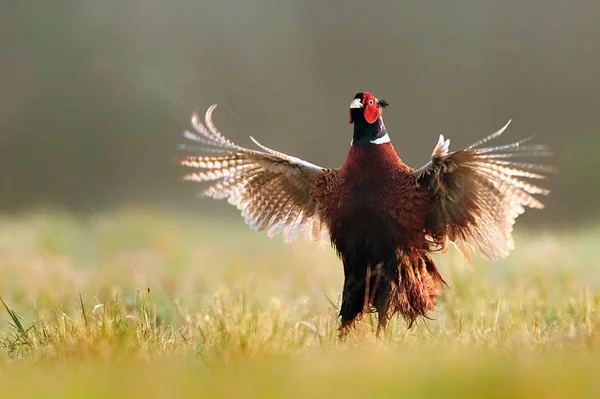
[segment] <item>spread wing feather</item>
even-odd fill
[[[449,142],[442,135],[432,154],[431,161],[414,172],[419,185],[427,189],[433,200],[433,205],[426,218],[426,231],[432,240],[432,246],[445,250],[447,240],[454,243],[470,262],[470,248],[478,249],[485,258],[494,259],[506,256],[514,247],[512,231],[515,220],[527,208],[541,208],[545,206],[533,195],[545,195],[550,192],[524,179],[545,179],[544,173],[552,171],[548,166],[512,161],[516,158],[535,156],[547,156],[551,155],[547,146],[526,144],[532,137],[514,143],[492,147],[481,148],[482,145],[501,135],[509,125],[510,120],[502,129],[466,148],[453,152],[449,152]]]
[[[227,199],[229,203],[237,207],[250,227],[258,231],[266,231],[270,237],[282,233],[286,242],[295,240],[302,231],[309,240],[326,242],[328,238],[328,231],[323,219],[319,204],[313,196],[313,190],[326,169],[266,147],[251,138],[263,151],[248,149],[237,145],[223,136],[212,123],[212,113],[217,105],[213,105],[206,112],[204,125],[196,112],[192,117],[192,122],[195,132],[185,131],[184,137],[198,144],[197,146],[183,146],[183,148],[210,153],[206,156],[188,156],[180,161],[181,165],[199,169],[199,171],[184,176],[184,180],[213,183],[201,193],[216,199]]]

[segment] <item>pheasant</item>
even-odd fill
[[[196,132],[185,131],[184,137],[197,143],[192,149],[208,152],[207,156],[186,156],[180,160],[181,165],[199,170],[184,176],[184,180],[213,183],[202,192],[204,196],[226,200],[239,209],[247,224],[256,231],[267,231],[268,237],[282,234],[286,242],[294,241],[301,233],[313,241],[332,244],[343,264],[344,281],[339,315],[341,319],[340,332],[344,335],[366,313],[377,312],[378,332],[385,329],[391,317],[400,313],[410,326],[433,309],[445,283],[431,257],[432,252],[445,252],[449,242],[453,243],[470,263],[471,249],[488,259],[504,258],[515,247],[511,233],[516,219],[527,208],[544,208],[535,195],[545,195],[550,192],[533,184],[527,179],[543,179],[549,170],[546,166],[515,161],[514,158],[551,155],[547,146],[526,144],[531,138],[509,144],[490,147],[481,146],[503,134],[510,121],[500,130],[465,148],[450,153],[449,142],[441,134],[428,163],[415,170],[402,162],[392,145],[382,118],[382,111],[389,104],[367,92],[356,93],[350,105],[349,121],[353,126],[353,138],[345,163],[338,169],[324,168],[269,148],[250,137],[260,150],[241,147],[224,137],[213,124],[212,115],[216,104],[207,109],[204,125],[196,113],[191,119]]]

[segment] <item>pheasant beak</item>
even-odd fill
[[[351,102],[350,107],[352,109],[359,109],[364,107],[360,98],[356,98]]]

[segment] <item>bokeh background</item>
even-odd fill
[[[385,121],[397,150],[408,164],[419,166],[426,162],[440,132],[450,137],[454,148],[467,144],[513,120],[504,140],[514,140],[536,132],[538,142],[549,143],[557,154],[552,161],[560,170],[547,184],[554,190],[543,213],[531,212],[522,219],[524,226],[542,224],[578,225],[600,216],[600,187],[598,147],[600,143],[600,4],[596,0],[566,2],[557,0],[493,1],[282,1],[277,0],[231,1],[212,0],[171,2],[146,0],[64,1],[47,2],[24,0],[18,2],[2,1],[0,17],[0,212],[12,212],[45,207],[87,212],[136,205],[193,212],[236,212],[225,204],[196,200],[197,186],[178,180],[183,171],[174,163],[183,130],[189,127],[190,112],[218,103],[214,118],[221,131],[242,145],[250,145],[249,134],[267,145],[326,167],[338,167],[345,158],[351,136],[346,109],[355,92],[367,90],[390,102]]]

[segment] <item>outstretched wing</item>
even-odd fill
[[[466,148],[449,153],[449,141],[441,136],[433,152],[431,161],[414,172],[419,185],[425,188],[431,195],[433,204],[426,220],[426,231],[433,241],[434,247],[445,248],[447,240],[453,241],[470,262],[469,247],[479,249],[483,256],[490,259],[505,257],[514,247],[514,242],[511,234],[515,220],[527,207],[540,209],[545,206],[533,195],[545,195],[550,192],[533,184],[524,179],[544,179],[543,173],[551,171],[550,167],[528,163],[514,162],[514,158],[536,156],[547,156],[551,155],[547,147],[542,145],[523,145],[533,137],[509,144],[494,147],[480,148],[483,144],[501,135],[509,125],[510,120],[503,128],[484,139]]]
[[[237,207],[250,227],[258,231],[267,230],[269,237],[282,233],[286,242],[294,241],[300,232],[305,232],[307,238],[317,241],[325,239],[328,235],[326,226],[323,220],[319,204],[313,196],[313,190],[326,169],[268,148],[253,140],[263,151],[252,150],[236,145],[218,132],[213,123],[211,116],[216,104],[207,109],[204,125],[196,113],[192,117],[192,124],[197,132],[185,131],[184,136],[188,139],[195,142],[200,146],[183,146],[183,148],[214,154],[206,156],[189,156],[180,161],[181,165],[199,169],[199,171],[184,176],[184,180],[203,182],[209,180],[212,184],[202,192],[203,195],[217,199],[227,198],[229,203]]]

